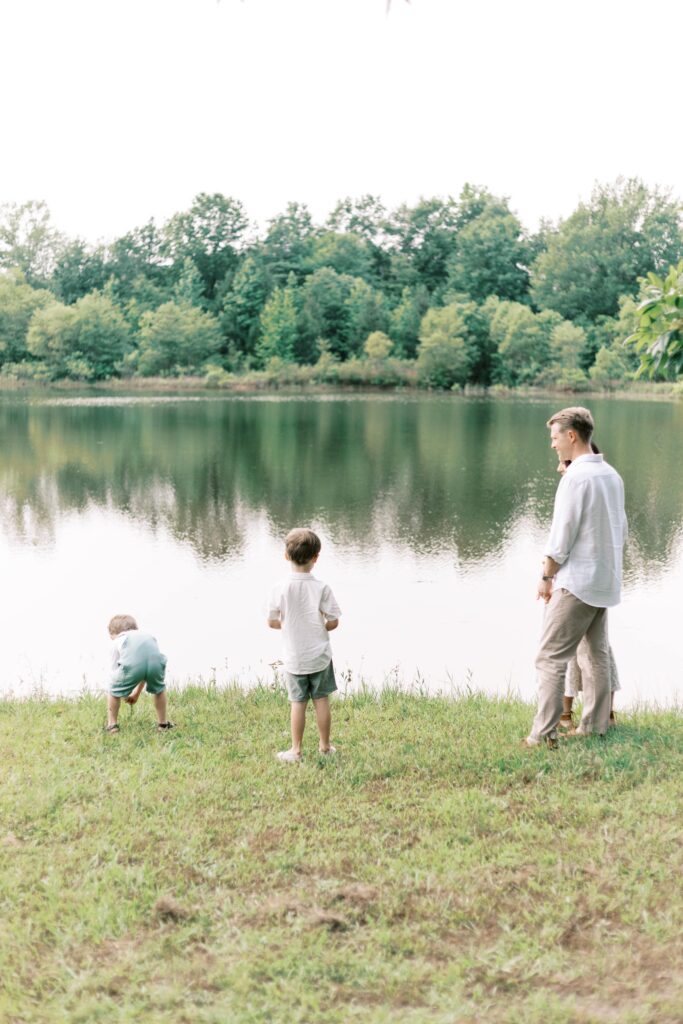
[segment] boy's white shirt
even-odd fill
[[[283,660],[285,670],[293,674],[305,675],[321,671],[327,667],[332,659],[332,651],[328,632],[325,627],[325,620],[340,618],[341,611],[330,587],[314,577],[311,573],[292,572],[287,579],[272,589],[268,606],[268,620],[281,620],[281,629],[284,647]]]
[[[114,637],[112,641],[111,654],[111,667],[114,672],[118,668],[125,639],[126,639],[131,631],[129,630],[125,630]]]

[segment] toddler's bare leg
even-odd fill
[[[142,680],[128,697],[124,698],[125,702],[130,705],[134,705],[138,700],[146,684],[146,680]]]
[[[157,716],[158,724],[165,724],[167,721],[167,707],[166,692],[163,691],[154,695],[155,708]]]
[[[304,735],[307,701],[292,701],[290,705],[290,718],[292,742],[292,751],[296,754],[301,754],[302,740]]]
[[[319,735],[319,750],[324,753],[328,752],[330,748],[331,712],[328,697],[322,697],[314,700],[314,704]]]
[[[108,697],[108,720],[107,727],[113,726],[117,724],[118,715],[121,702],[121,699],[110,695]]]

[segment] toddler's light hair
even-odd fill
[[[108,628],[110,635],[116,636],[125,631],[133,630],[137,630],[138,626],[136,620],[130,615],[123,614],[116,615],[110,620]]]

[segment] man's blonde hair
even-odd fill
[[[285,546],[287,555],[291,561],[298,565],[305,565],[312,561],[319,553],[321,549],[321,542],[318,536],[309,528],[294,528],[287,535],[285,539]]]
[[[547,427],[551,428],[552,424],[557,424],[563,433],[570,429],[574,431],[585,444],[589,444],[594,428],[594,421],[591,412],[585,407],[568,407],[554,414],[547,422]]]
[[[110,635],[115,636],[125,631],[133,630],[137,630],[138,626],[136,620],[130,615],[123,614],[116,615],[110,620],[108,628]]]

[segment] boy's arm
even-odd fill
[[[341,610],[330,587],[326,584],[322,593],[320,605],[320,611],[325,621],[324,622],[325,629],[329,632],[337,628],[339,624],[339,619],[341,615]]]
[[[282,627],[282,608],[281,593],[277,587],[271,591],[266,608],[267,610],[267,623],[270,628],[280,630]]]

